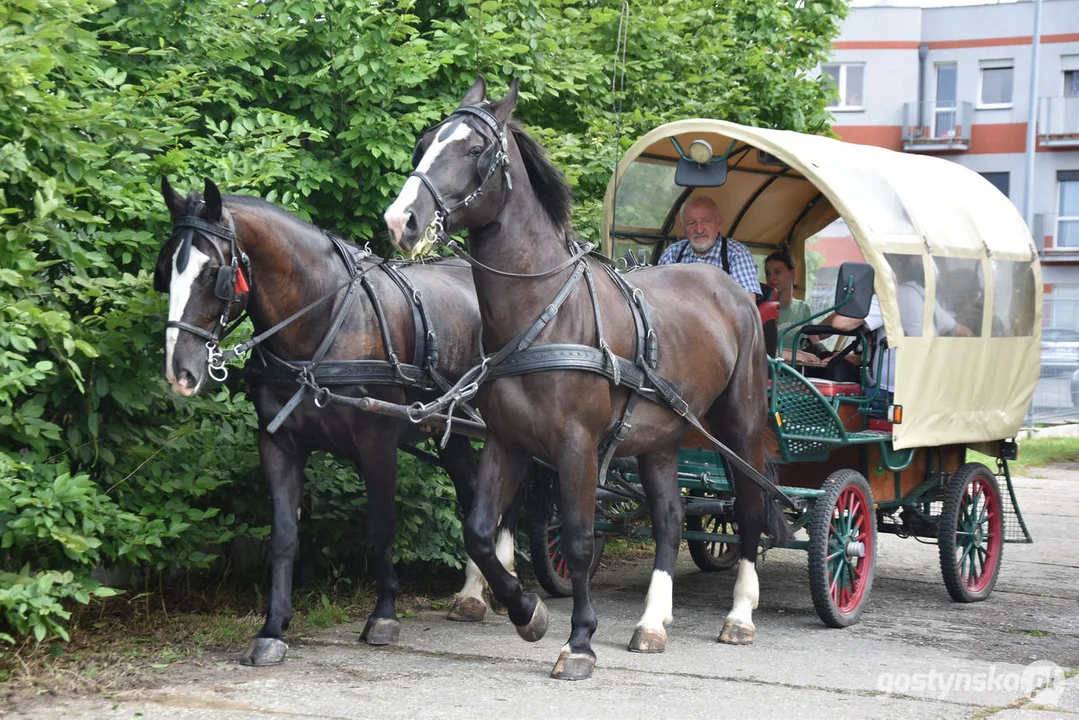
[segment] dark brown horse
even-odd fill
[[[577,270],[570,234],[570,192],[563,175],[544,156],[538,144],[510,119],[518,98],[516,80],[503,100],[487,103],[484,79],[479,77],[451,117],[424,135],[416,149],[416,169],[384,216],[395,245],[407,253],[443,226],[446,232],[467,229],[483,323],[484,351],[495,354],[519,338],[549,306],[557,312],[533,340],[536,347],[554,344],[600,347],[605,339],[618,357],[638,358],[636,323],[625,293],[595,259],[586,259],[595,284],[595,301],[586,283],[578,282],[558,308],[557,299]],[[482,386],[478,399],[489,433],[481,454],[475,502],[465,526],[466,547],[524,639],[537,641],[547,630],[544,603],[501,568],[495,552],[497,524],[534,456],[553,465],[559,473],[563,552],[570,568],[573,590],[572,630],[551,674],[568,680],[590,677],[596,660],[590,641],[598,623],[589,596],[588,568],[593,555],[593,523],[601,438],[619,423],[632,393],[599,372],[546,369],[528,374],[500,376]],[[704,263],[640,270],[631,279],[650,307],[659,350],[657,373],[684,397],[693,415],[704,415],[718,437],[760,472],[766,462],[766,363],[760,316],[745,292],[724,272]],[[619,456],[636,456],[653,521],[656,555],[645,611],[630,642],[631,651],[658,652],[666,647],[665,625],[672,620],[672,579],[683,519],[676,473],[679,446],[690,425],[679,415],[657,402],[638,402],[628,419],[629,433],[616,451]],[[719,640],[736,644],[752,642],[758,593],[755,561],[762,530],[782,534],[782,514],[742,472],[735,472],[736,512],[742,555],[733,601]]]
[[[267,336],[259,348],[263,358],[281,358],[269,368],[277,373],[258,373],[250,388],[259,420],[259,460],[274,503],[271,542],[272,577],[266,621],[244,659],[252,665],[282,662],[287,647],[281,639],[292,617],[291,584],[306,460],[313,451],[324,451],[351,461],[363,478],[368,493],[369,535],[373,544],[378,599],[361,638],[374,645],[395,643],[400,629],[394,606],[399,583],[390,557],[395,536],[395,501],[398,445],[424,438],[411,424],[369,414],[337,401],[316,408],[316,392],[301,393],[299,402],[271,432],[271,424],[301,386],[287,364],[323,356],[322,367],[346,372],[346,377],[326,382],[336,394],[351,397],[367,396],[399,403],[426,396],[409,390],[387,361],[392,354],[410,376],[421,375],[417,345],[438,346],[435,370],[451,383],[477,358],[479,317],[473,283],[467,266],[455,261],[400,267],[404,287],[374,258],[270,203],[254,197],[223,195],[209,179],[202,194],[178,195],[165,178],[161,187],[175,230],[157,257],[155,287],[170,294],[164,374],[174,392],[191,396],[204,386],[217,342],[224,324],[247,310],[257,336],[306,308],[311,310]],[[462,508],[470,508],[476,467],[475,454],[464,436],[452,436],[438,459],[453,480]],[[482,577],[470,561],[464,587],[448,617],[475,621],[483,617]],[[357,360],[380,361],[381,379],[347,378]],[[500,541],[500,553],[512,568],[512,534],[505,532]],[[416,301],[421,302],[431,326],[417,335]]]

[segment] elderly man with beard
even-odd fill
[[[682,263],[707,262],[723,269],[747,291],[755,302],[759,299],[761,288],[758,278],[757,267],[748,248],[734,239],[723,236],[722,218],[714,201],[704,195],[689,198],[681,210],[681,222],[686,238],[668,247],[659,260],[659,265]]]

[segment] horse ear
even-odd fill
[[[482,75],[477,75],[476,80],[467,92],[461,102],[461,105],[474,105],[482,103],[485,99],[487,86],[485,80]]]
[[[161,192],[164,200],[172,216],[175,217],[181,215],[183,211],[185,202],[183,197],[172,187],[170,182],[167,177],[163,175],[161,182]]]
[[[503,98],[492,105],[491,110],[492,114],[497,118],[500,123],[505,124],[510,118],[514,110],[519,97],[519,79],[515,78],[511,82],[509,90]]]
[[[203,198],[206,205],[206,219],[212,221],[219,221],[222,217],[222,200],[220,191],[214,182],[208,178],[205,178]]]

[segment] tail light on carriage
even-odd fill
[[[901,405],[890,405],[888,411],[888,420],[894,424],[901,424],[902,422],[903,409]]]

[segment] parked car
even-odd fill
[[[1079,369],[1079,330],[1064,328],[1046,328],[1042,331],[1041,354],[1042,377],[1051,377],[1070,374]]]

